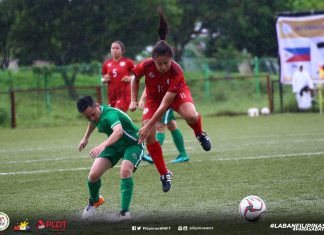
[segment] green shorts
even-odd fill
[[[112,167],[115,166],[120,159],[127,160],[131,161],[136,169],[141,160],[144,153],[144,148],[142,144],[135,144],[129,146],[123,151],[118,150],[112,147],[106,147],[104,151],[99,154],[99,157],[103,157],[107,158],[111,161]]]
[[[161,122],[166,125],[167,124],[172,120],[175,120],[175,118],[173,114],[174,111],[172,109],[168,109],[164,115],[163,116]]]

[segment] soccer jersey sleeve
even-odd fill
[[[108,125],[109,125],[111,129],[118,124],[122,123],[121,122],[117,113],[118,112],[115,112],[110,115],[109,116],[108,121]]]
[[[137,66],[134,67],[132,71],[135,76],[139,78],[143,77],[144,75],[144,62],[139,63]]]
[[[134,67],[134,63],[133,60],[129,59],[127,61],[127,65],[128,71],[132,71]]]
[[[106,73],[107,75],[107,61],[105,61],[102,65],[102,75],[103,77]]]

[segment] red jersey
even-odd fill
[[[143,61],[136,66],[133,70],[134,75],[139,78],[145,76],[145,83],[147,99],[157,100],[161,101],[166,93],[167,91],[175,93],[180,93],[185,91],[189,89],[184,79],[183,71],[179,65],[174,61],[171,62],[171,67],[169,71],[165,73],[161,73],[158,71],[152,58],[148,58]]]
[[[112,59],[109,59],[104,62],[102,66],[102,75],[103,77],[106,73],[110,76],[110,80],[107,85],[108,85],[108,97],[109,103],[111,100],[118,99],[124,96],[130,96],[130,82],[124,82],[120,80],[126,76],[130,76],[130,73],[134,67],[134,62],[130,59],[123,57],[116,61]]]

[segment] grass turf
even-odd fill
[[[169,230],[158,233],[179,233],[178,226],[187,226],[190,230],[185,234],[214,234],[221,233],[254,234],[291,233],[292,229],[270,229],[270,223],[320,223],[324,215],[323,182],[324,170],[324,136],[323,115],[305,113],[273,115],[256,118],[249,118],[245,116],[227,117],[204,117],[204,126],[214,145],[210,152],[204,152],[194,138],[192,131],[182,120],[177,121],[183,133],[190,161],[182,164],[167,164],[174,174],[172,192],[163,193],[157,172],[154,166],[143,162],[138,170],[134,175],[135,187],[131,209],[133,221],[114,223],[112,214],[119,211],[120,194],[119,189],[119,167],[109,170],[103,177],[101,192],[107,202],[100,208],[96,223],[83,223],[79,218],[87,202],[88,194],[86,184],[87,173],[92,161],[87,155],[91,148],[106,138],[101,134],[95,132],[84,152],[78,153],[77,147],[86,127],[86,122],[83,126],[57,127],[9,130],[3,128],[0,133],[0,185],[1,211],[7,213],[11,219],[11,223],[5,234],[13,233],[13,226],[27,219],[33,232],[41,234],[52,232],[50,228],[43,230],[36,230],[37,219],[50,220],[68,220],[67,234],[140,234],[145,227],[171,227]],[[239,216],[238,207],[240,200],[248,195],[257,195],[264,199],[267,206],[267,214],[257,223],[247,223]],[[163,148],[166,162],[171,161],[178,154],[168,132]],[[193,230],[195,226],[213,227],[213,230]],[[132,231],[132,226],[141,227],[142,231]]]

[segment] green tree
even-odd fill
[[[324,9],[324,1],[320,0],[306,0],[308,1],[302,0],[290,0],[291,2],[292,10],[297,12],[306,11],[323,11]]]
[[[16,5],[14,0],[10,1],[11,0],[2,0],[0,3],[0,33],[1,37],[0,44],[0,49],[1,67],[5,69],[9,66],[10,57],[11,53],[10,32],[11,27],[14,21],[15,13],[15,5]]]
[[[246,49],[252,54],[260,56],[274,56],[277,52],[277,45],[275,28],[276,12],[283,11],[290,8],[290,2],[277,0],[270,1],[266,0],[244,0],[242,1],[228,0],[218,1],[218,4],[210,5],[205,11],[203,26],[209,29],[210,35],[208,45],[208,55],[210,56],[218,50],[218,48],[226,48],[229,46],[233,46],[238,50]],[[217,35],[217,37],[212,37],[212,34]]]
[[[131,57],[136,54],[156,38],[156,30],[158,17],[156,11],[158,5],[158,1],[153,1],[147,2],[144,0],[133,1],[103,0],[80,0],[76,1],[60,0],[41,0],[37,1],[28,0],[19,2],[21,10],[16,13],[15,22],[11,29],[13,33],[11,39],[15,47],[14,55],[21,59],[22,63],[29,64],[36,59],[50,60],[60,65],[65,64],[83,62],[88,62],[92,60],[102,60],[109,49],[111,42],[115,40],[120,40],[124,42],[128,48],[127,52]]]

